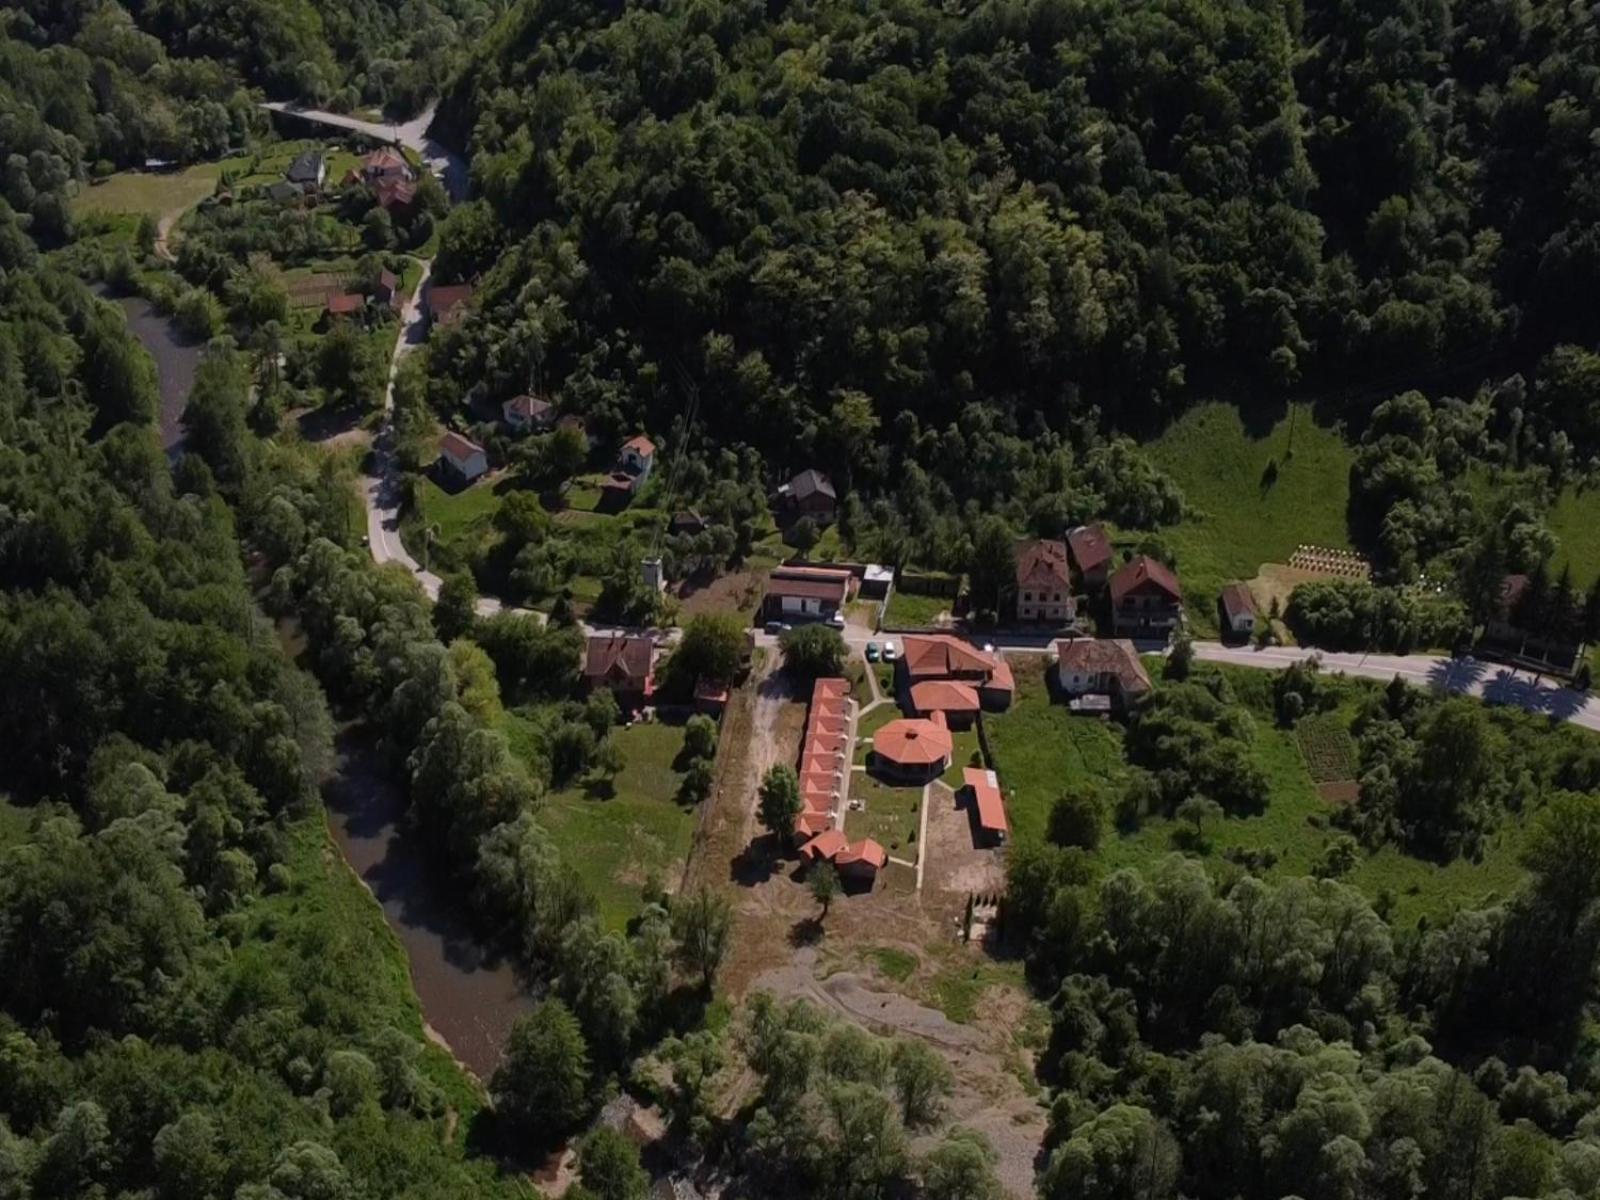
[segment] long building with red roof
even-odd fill
[[[850,683],[843,678],[822,678],[814,684],[801,751],[799,776],[802,810],[795,824],[795,836],[807,844],[818,835],[838,828],[849,789],[856,705],[850,697]]]

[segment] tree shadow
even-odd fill
[[[769,852],[768,847],[772,839],[770,834],[749,844],[730,861],[729,880],[742,887],[755,887],[767,882],[780,871],[780,862],[775,854]]]
[[[815,945],[823,938],[825,931],[823,920],[816,915],[797,920],[791,927],[787,936],[788,945],[797,949]]]

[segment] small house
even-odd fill
[[[1230,582],[1223,587],[1219,599],[1223,631],[1237,638],[1249,639],[1255,632],[1258,624],[1259,614],[1253,595],[1243,582]]]
[[[1002,797],[995,772],[984,768],[968,767],[963,770],[964,786],[970,797],[970,807],[975,827],[975,840],[982,846],[994,846],[1004,844],[1009,835],[1009,826]]]
[[[641,486],[648,478],[653,469],[656,452],[655,444],[647,437],[640,435],[629,439],[620,447],[618,462],[622,469],[636,476]]]
[[[367,155],[362,161],[360,175],[368,181],[391,180],[402,182],[412,182],[415,178],[415,174],[403,154],[393,147],[384,146]]]
[[[693,510],[680,510],[673,515],[669,524],[669,533],[674,536],[694,536],[702,533],[709,527],[709,523],[704,516]]]
[[[805,469],[779,488],[780,505],[786,517],[792,521],[806,516],[819,525],[831,525],[837,518],[837,497],[834,487],[827,476],[813,469]]]
[[[402,296],[398,277],[387,269],[381,269],[378,275],[373,294],[378,303],[398,312],[402,305]]]
[[[364,310],[366,298],[359,293],[329,293],[325,302],[325,313],[330,317],[358,317]]]
[[[447,326],[459,320],[465,315],[473,295],[473,287],[469,284],[430,285],[427,297],[427,310],[430,326]]]
[[[829,620],[842,610],[848,600],[852,574],[842,569],[794,567],[779,567],[770,572],[763,604],[764,612],[769,619],[790,620]]]
[[[304,193],[298,185],[284,180],[279,180],[266,187],[267,197],[276,203],[282,204],[302,200]]]
[[[844,847],[834,858],[835,865],[840,876],[843,880],[871,883],[888,861],[887,853],[878,842],[870,838],[863,838]]]
[[[546,399],[524,394],[507,399],[502,405],[502,417],[505,425],[511,430],[521,433],[549,428],[555,421],[555,410],[553,404]]]
[[[321,152],[316,150],[307,150],[298,155],[291,163],[285,174],[285,179],[305,192],[319,191],[324,185],[327,174],[327,161]]]
[[[1095,591],[1107,585],[1113,557],[1112,547],[1103,526],[1099,524],[1074,527],[1067,535],[1067,542],[1071,556],[1085,587]]]
[[[469,484],[484,475],[488,469],[486,453],[483,447],[458,433],[448,432],[440,440],[440,461],[447,473],[463,484]]]
[[[1177,577],[1166,565],[1147,555],[1138,555],[1115,572],[1109,580],[1113,626],[1116,634],[1148,638],[1165,638],[1183,622],[1182,592]]]
[[[1034,540],[1021,543],[1016,550],[1016,609],[1018,620],[1025,622],[1040,622],[1053,626],[1070,625],[1076,618],[1066,544],[1056,540]]]
[[[1114,705],[1125,706],[1151,690],[1151,680],[1132,642],[1124,639],[1073,638],[1055,642],[1057,684],[1062,695],[1070,699],[1101,695],[1108,699],[1107,710]],[[1098,706],[1084,706],[1084,711],[1091,711]]]
[[[608,687],[623,707],[636,707],[650,700],[654,692],[655,643],[650,636],[638,634],[598,634],[588,637],[582,676],[585,686],[591,689]]]
[[[1502,581],[1496,607],[1485,626],[1486,637],[1491,641],[1507,643],[1519,643],[1529,635],[1521,619],[1521,613],[1531,585],[1530,577],[1525,574],[1509,574]]]

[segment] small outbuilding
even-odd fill
[[[1009,824],[995,771],[968,766],[963,772],[964,785],[970,796],[977,839],[980,845],[1001,845],[1009,837]]]
[[[808,468],[795,476],[780,488],[778,494],[784,514],[791,520],[808,517],[821,526],[832,524],[837,517],[837,494],[829,478],[817,470]]]
[[[505,425],[511,430],[521,433],[549,428],[554,422],[556,416],[554,406],[548,399],[524,394],[507,399],[502,405],[502,417]]]
[[[841,877],[847,880],[872,881],[888,861],[887,853],[878,842],[870,838],[864,838],[846,846],[836,854],[834,862]]]
[[[1259,612],[1250,589],[1243,582],[1230,582],[1223,587],[1219,599],[1224,631],[1238,638],[1248,638],[1255,633],[1259,619]]]

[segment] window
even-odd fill
[[[1031,602],[1032,597],[1030,592],[1025,591],[1023,594],[1023,600],[1026,602]]]

